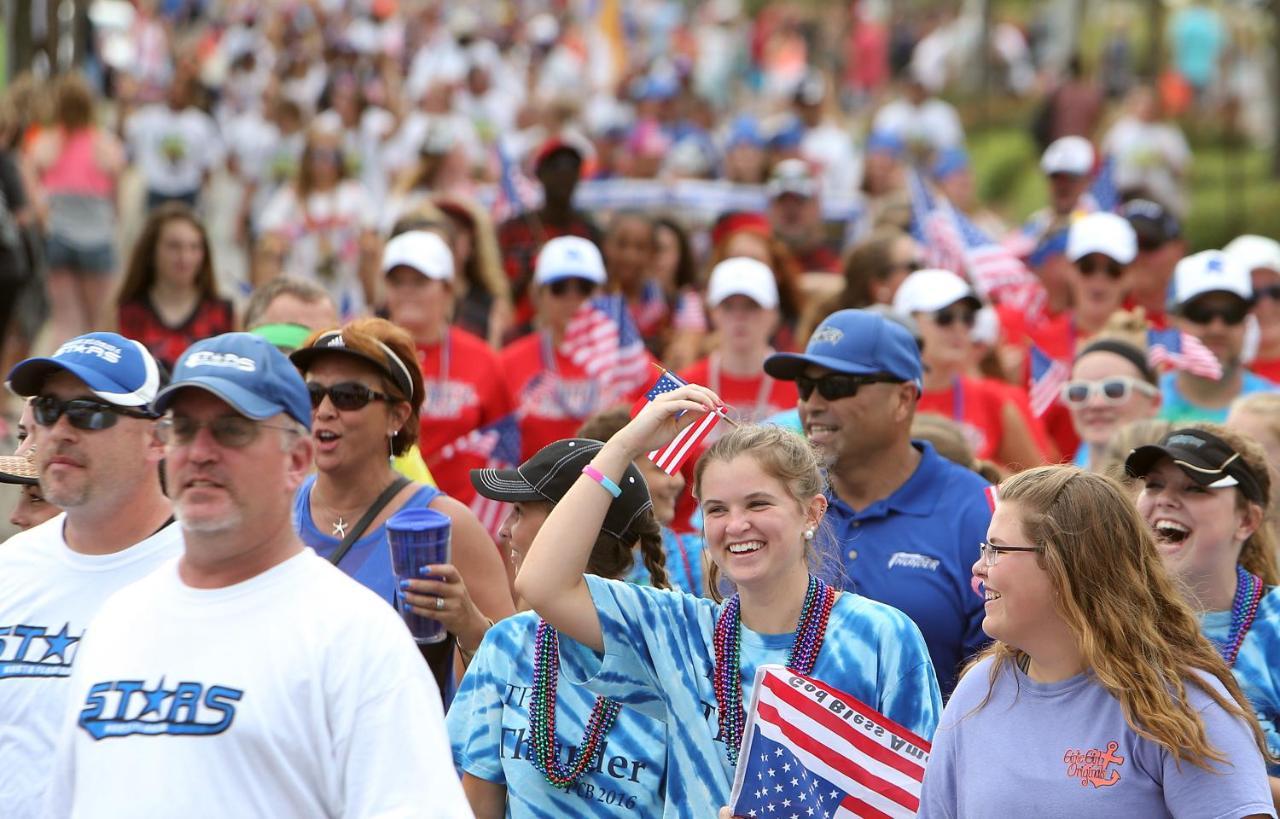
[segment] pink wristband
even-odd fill
[[[591,465],[587,465],[582,468],[582,473],[600,484],[614,498],[618,498],[621,494],[621,488],[613,481]]]

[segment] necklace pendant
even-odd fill
[[[332,525],[332,535],[341,538],[346,538],[348,523],[340,515]]]

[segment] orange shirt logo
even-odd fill
[[[1118,742],[1108,742],[1105,752],[1099,749],[1090,749],[1086,751],[1070,749],[1064,754],[1063,760],[1067,765],[1067,776],[1074,779],[1079,778],[1082,787],[1091,785],[1095,788],[1109,787],[1116,784],[1121,778],[1120,772],[1110,766],[1120,767],[1126,758],[1116,755]]]

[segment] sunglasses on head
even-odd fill
[[[934,322],[940,327],[948,327],[957,322],[971,329],[975,326],[976,314],[971,308],[963,307],[951,307],[936,311],[933,315]]]
[[[559,297],[572,291],[576,295],[587,297],[595,290],[596,284],[586,279],[571,277],[554,281],[547,285],[552,295]]]
[[[1061,390],[1061,398],[1064,404],[1071,406],[1082,406],[1096,395],[1109,404],[1121,404],[1128,400],[1132,392],[1136,391],[1148,396],[1155,396],[1159,390],[1149,383],[1124,376],[1118,376],[1094,381],[1072,381],[1064,384]]]
[[[1242,300],[1228,304],[1224,304],[1216,307],[1193,302],[1182,307],[1181,315],[1192,323],[1200,325],[1208,325],[1216,318],[1221,319],[1226,325],[1236,326],[1242,323],[1248,315],[1250,305]]]
[[[77,429],[89,431],[103,430],[114,426],[121,416],[145,419],[155,419],[154,415],[142,411],[134,410],[90,399],[73,399],[65,401],[51,396],[38,396],[31,403],[34,420],[41,426],[52,427],[64,413],[70,425]]]
[[[335,408],[342,411],[353,411],[365,408],[371,401],[378,400],[392,402],[396,400],[393,396],[372,389],[358,382],[343,382],[328,386],[313,382],[308,382],[307,387],[313,409],[317,409],[327,395]]]
[[[1111,280],[1119,280],[1124,274],[1124,267],[1111,260],[1101,260],[1087,257],[1077,263],[1078,268],[1083,275],[1088,277],[1098,273],[1106,273]]]
[[[157,436],[162,443],[186,446],[192,443],[202,428],[207,428],[217,444],[230,449],[242,449],[257,439],[262,429],[267,428],[297,433],[298,428],[262,423],[240,415],[227,415],[215,418],[207,422],[184,416],[173,416],[160,419],[156,426]]]
[[[809,400],[815,389],[824,400],[833,401],[848,397],[856,396],[862,386],[880,383],[903,383],[902,379],[886,374],[879,374],[866,376],[834,373],[817,378],[800,375],[796,380],[797,389],[802,400]]]

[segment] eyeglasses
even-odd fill
[[[798,376],[796,380],[797,389],[802,400],[810,400],[815,388],[824,400],[832,401],[855,396],[862,386],[880,383],[903,383],[902,379],[886,374],[880,374],[868,376],[861,376],[835,373],[826,375],[819,378],[813,378],[806,376]]]
[[[1125,272],[1123,267],[1111,260],[1102,261],[1087,258],[1080,261],[1077,265],[1082,275],[1089,277],[1097,273],[1106,273],[1109,278],[1114,281],[1121,279]]]
[[[313,409],[318,408],[327,395],[334,407],[341,411],[355,411],[365,408],[371,401],[378,400],[392,402],[397,400],[389,395],[372,389],[358,382],[343,382],[328,386],[313,382],[308,382],[307,387]]]
[[[551,282],[547,286],[552,295],[560,297],[571,291],[576,295],[587,297],[596,289],[596,284],[584,278],[570,277]]]
[[[1025,547],[996,545],[984,541],[979,543],[980,551],[980,558],[984,566],[988,568],[995,566],[999,560],[999,556],[1005,553],[1020,552],[1043,552],[1043,547]]]
[[[933,313],[933,320],[940,327],[950,327],[953,323],[958,322],[971,329],[975,326],[976,314],[972,309],[958,308],[947,308]]]
[[[89,399],[73,399],[64,401],[52,396],[39,396],[31,401],[34,420],[42,426],[52,427],[64,413],[71,426],[79,430],[98,431],[113,427],[121,416],[145,419],[153,419],[157,416],[145,412],[126,408]]]
[[[1280,284],[1276,284],[1262,287],[1254,287],[1253,291],[1256,299],[1268,298],[1274,301],[1280,302]]]
[[[1060,392],[1062,403],[1073,406],[1082,406],[1095,397],[1099,397],[1106,403],[1116,405],[1121,404],[1128,400],[1132,392],[1136,391],[1152,397],[1158,393],[1158,388],[1146,382],[1123,376],[1118,376],[1094,381],[1072,381],[1063,385]]]
[[[1250,305],[1245,300],[1235,300],[1232,304],[1213,307],[1193,302],[1182,307],[1180,314],[1190,322],[1201,325],[1208,325],[1216,318],[1221,319],[1227,326],[1236,326],[1242,323],[1248,315]]]
[[[253,443],[264,428],[299,433],[297,428],[263,423],[238,415],[226,415],[204,422],[184,416],[163,417],[156,425],[157,436],[162,443],[186,446],[192,443],[202,428],[207,428],[217,444],[230,449],[241,449]]]

